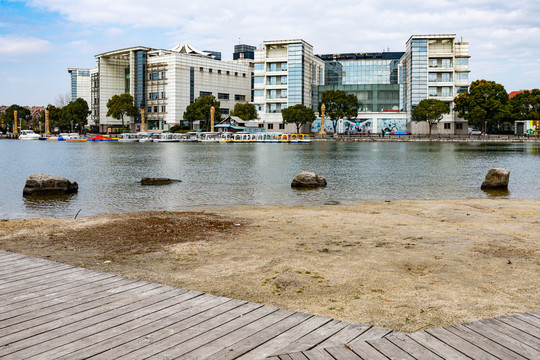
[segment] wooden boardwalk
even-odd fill
[[[344,359],[540,359],[540,311],[485,320],[408,334],[392,332],[387,329],[352,323],[191,291],[125,278],[16,254],[0,251],[0,358],[4,359],[146,359],[269,359],[273,360]]]

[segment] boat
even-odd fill
[[[230,132],[221,132],[223,133],[219,133],[219,138],[218,136],[219,142],[220,143],[228,143],[232,142],[233,136],[234,134]]]
[[[21,140],[39,140],[40,136],[40,135],[31,130],[22,130],[20,134],[18,139]]]
[[[116,137],[112,137],[111,135],[98,135],[89,139],[88,140],[88,141],[101,142],[116,142],[120,139]]]
[[[169,132],[164,132],[160,134],[159,135],[158,137],[153,139],[154,142],[179,142],[179,140],[175,137],[173,133]]]
[[[199,140],[202,142],[210,143],[211,142],[219,142],[219,134],[216,132],[202,132],[204,133],[199,133]]]
[[[311,141],[309,135],[305,134],[288,134],[289,136],[289,142],[292,143],[310,143]]]
[[[118,141],[121,142],[138,142],[139,140],[138,134],[134,133],[121,133]]]
[[[175,136],[178,140],[180,142],[198,142],[200,141],[196,132],[188,132],[186,133],[179,133],[175,134]]]
[[[142,133],[137,133],[137,137],[139,142],[152,142],[154,134],[153,133],[141,132]]]

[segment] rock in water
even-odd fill
[[[509,181],[510,170],[506,169],[498,168],[491,168],[488,172],[486,176],[484,181],[481,186],[481,189],[507,189]]]
[[[296,176],[291,183],[291,187],[306,187],[310,188],[319,187],[324,187],[328,184],[325,178],[315,173],[311,172],[302,172]]]
[[[165,185],[178,182],[181,182],[181,180],[165,178],[152,178],[146,177],[141,179],[141,185]]]
[[[23,193],[23,195],[60,195],[76,193],[78,190],[78,186],[77,182],[73,182],[65,178],[53,175],[45,174],[32,174],[27,178]]]

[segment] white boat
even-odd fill
[[[176,138],[177,138],[179,142],[196,142],[200,141],[196,132],[189,132],[187,133],[180,133],[174,134]]]
[[[179,140],[175,137],[173,133],[168,132],[164,132],[158,135],[160,136],[152,140],[155,142],[179,142]]]
[[[40,135],[31,130],[22,130],[19,136],[19,140],[39,140],[40,136]]]
[[[199,133],[199,138],[201,142],[207,142],[205,143],[214,142],[219,142],[219,134],[216,132],[206,132],[202,133]]]
[[[139,142],[152,142],[153,140],[153,134],[151,133],[141,132],[143,133],[137,133],[137,137]]]
[[[138,142],[139,140],[139,135],[135,133],[121,133],[118,141],[121,142]]]

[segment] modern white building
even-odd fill
[[[184,45],[168,50],[145,47],[135,47],[111,51],[96,55],[97,65],[95,69],[84,69],[86,83],[80,83],[80,69],[71,69],[72,81],[76,81],[78,86],[72,88],[72,97],[82,92],[83,87],[92,111],[90,125],[99,125],[99,130],[103,132],[111,131],[121,126],[121,121],[107,116],[107,102],[115,94],[130,93],[134,98],[134,102],[137,107],[145,109],[147,126],[147,130],[164,130],[181,123],[186,108],[197,98],[204,95],[213,95],[220,101],[221,114],[228,115],[236,103],[251,101],[252,65],[247,62],[217,60],[214,52],[199,51],[188,45]],[[129,124],[132,131],[140,130],[140,117],[124,119],[125,124]],[[76,80],[73,80],[75,71],[77,72]]]
[[[317,111],[318,100],[317,86],[324,84],[324,62],[313,54],[313,46],[298,38],[298,40],[264,41],[264,47],[254,51],[254,71],[253,102],[259,114],[260,120],[266,129],[272,131],[286,130],[282,120],[281,111],[287,107],[302,104]],[[290,125],[292,130],[295,125]]]
[[[463,129],[463,121],[459,121],[453,111],[453,100],[458,93],[467,91],[469,83],[468,77],[469,71],[468,63],[469,57],[469,46],[468,42],[456,41],[456,34],[439,34],[435,35],[412,35],[406,43],[406,51],[400,62],[400,108],[407,113],[407,123],[411,122],[413,109],[421,100],[429,98],[441,100],[449,105],[452,113],[445,115],[441,123],[441,127],[447,133],[464,131],[466,134],[467,128]]]

